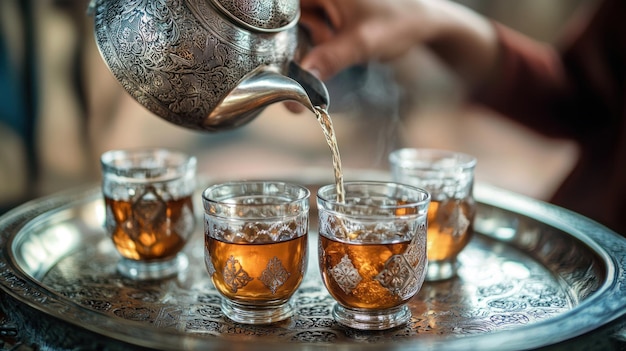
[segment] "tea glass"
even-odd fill
[[[345,182],[345,202],[339,202],[335,185],[325,185],[318,190],[317,201],[319,216],[319,239],[318,244],[319,266],[323,281],[330,294],[336,301],[332,313],[335,320],[344,326],[364,330],[384,330],[403,325],[411,319],[411,312],[406,303],[420,290],[424,280],[426,265],[426,248],[427,214],[430,197],[427,191],[412,186],[389,182]]]
[[[391,152],[389,158],[394,181],[400,182],[424,188],[431,194],[432,199],[428,214],[429,221],[427,245],[428,265],[426,281],[436,281],[449,279],[456,276],[458,268],[457,256],[468,244],[473,234],[473,225],[476,207],[473,195],[474,171],[477,160],[473,156],[457,152],[434,149],[421,149],[405,148]]]
[[[214,185],[206,189],[202,196],[205,214],[205,265],[211,280],[222,297],[221,308],[224,314],[234,321],[249,324],[269,324],[292,317],[294,310],[291,298],[303,280],[308,262],[309,190],[301,185],[271,181],[241,181]]]
[[[102,187],[106,212],[105,227],[122,259],[117,264],[117,271],[126,277],[138,280],[165,278],[176,274],[188,267],[188,259],[182,251],[195,228],[195,218],[192,197],[195,187],[196,158],[177,151],[157,148],[153,149],[111,150],[101,155]]]

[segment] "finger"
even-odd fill
[[[331,28],[326,20],[312,13],[302,13],[299,23],[306,29],[307,33],[313,44],[319,44],[329,40],[336,35],[335,34],[334,30]]]
[[[302,59],[301,66],[305,69],[317,73],[320,79],[327,80],[331,78],[344,69],[354,65],[366,63],[366,59],[365,50],[370,45],[364,45],[363,41],[354,31],[337,36],[332,40],[320,44],[312,48],[310,52]]]
[[[337,5],[336,0],[301,0],[300,5],[301,10],[303,14],[309,13],[313,13],[322,18],[333,27],[339,28],[341,24],[341,14]]]

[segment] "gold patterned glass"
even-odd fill
[[[319,214],[319,265],[324,284],[336,303],[333,309],[333,316],[338,323],[352,328],[366,330],[381,330],[393,328],[407,323],[411,317],[411,312],[406,304],[420,289],[423,284],[426,266],[426,243],[427,213],[430,197],[425,190],[402,184],[378,182],[345,182],[345,202],[338,201],[335,184],[321,187],[316,195]]]
[[[455,276],[458,268],[457,256],[466,247],[472,236],[475,211],[475,202],[473,196],[474,170],[476,163],[476,158],[466,154],[444,150],[428,149],[413,149],[407,148],[396,150],[390,154],[390,162],[394,181],[405,183],[424,188],[431,193],[432,199],[429,211],[429,221],[427,250],[429,263],[426,281],[436,281],[449,279]]]
[[[225,315],[237,322],[251,324],[267,324],[287,319],[293,315],[294,309],[290,299],[302,281],[307,267],[308,250],[307,245],[309,200],[310,192],[307,188],[289,183],[265,181],[244,181],[219,184],[207,188],[203,193],[203,202],[205,214],[205,262],[207,271],[216,288],[223,297],[221,307]]]
[[[114,150],[106,152],[101,156],[102,186],[106,212],[106,229],[122,259],[118,262],[117,270],[124,276],[137,280],[163,278],[173,275],[187,267],[188,259],[182,251],[195,227],[195,218],[192,197],[195,186],[196,159],[185,154],[164,149],[138,149],[134,150]]]

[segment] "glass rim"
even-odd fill
[[[379,186],[392,185],[397,188],[401,188],[409,190],[415,193],[424,194],[423,198],[417,201],[412,201],[407,203],[392,205],[388,205],[376,206],[379,208],[384,210],[389,209],[396,209],[411,208],[422,205],[431,201],[431,194],[426,189],[403,183],[392,181],[348,181],[344,183],[344,194],[348,195],[348,188],[354,186]],[[336,184],[328,184],[319,188],[316,195],[318,200],[330,205],[345,208],[356,208],[371,207],[370,205],[342,203],[337,200]],[[327,196],[323,196],[322,193],[330,189],[334,189]]]
[[[433,170],[442,170],[457,169],[470,170],[476,167],[477,161],[476,157],[466,153],[444,149],[428,148],[402,148],[391,151],[389,155],[389,160],[392,166],[408,169]],[[448,158],[456,161],[452,164],[448,165],[432,164],[438,158]],[[423,158],[418,157],[423,155]]]
[[[220,188],[231,186],[237,186],[255,184],[259,185],[264,184],[275,184],[296,189],[301,191],[296,198],[286,200],[278,205],[283,206],[288,206],[295,203],[301,202],[310,198],[310,191],[306,186],[295,183],[283,181],[263,180],[243,180],[239,181],[230,181],[214,184],[206,188],[202,193],[202,201],[226,207],[231,207],[252,208],[268,206],[269,204],[242,204],[213,199],[208,196],[208,193]],[[258,195],[263,195],[274,196],[271,194],[257,193],[255,194],[243,194],[239,196]],[[273,206],[277,206],[277,204],[270,204]]]
[[[163,177],[168,178],[175,178],[190,170],[195,170],[197,163],[196,157],[180,151],[164,148],[155,148],[148,147],[144,148],[118,149],[107,150],[100,157],[100,162],[103,172],[113,174],[131,179],[139,179],[131,175],[138,173],[146,175],[146,179],[154,180],[153,175],[157,178]],[[142,165],[136,162],[147,157],[160,160],[168,160],[168,162],[152,166]],[[176,174],[166,172],[174,170]]]

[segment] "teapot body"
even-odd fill
[[[94,6],[95,36],[100,52],[112,73],[130,95],[150,111],[170,122],[187,128],[207,130],[206,119],[247,74],[262,66],[281,74],[287,70],[289,62],[294,58],[298,44],[298,28],[294,24],[283,30],[271,32],[257,32],[244,28],[225,17],[209,0],[99,0]],[[257,111],[248,111],[248,120],[261,111],[260,105]]]

